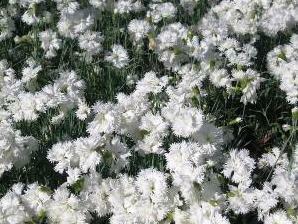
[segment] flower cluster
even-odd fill
[[[298,68],[297,69],[298,63],[298,34],[293,34],[290,40],[290,44],[278,46],[268,53],[267,57],[268,63],[268,67],[270,71],[280,82],[280,88],[287,93],[287,100],[293,105],[297,104],[298,100],[298,78],[297,74]]]
[[[0,201],[0,224],[43,223],[68,224],[101,223],[101,219],[112,224],[220,224],[247,223],[247,219],[266,224],[298,224],[298,145],[297,141],[298,101],[298,0],[236,0],[210,1],[188,0],[173,1],[153,0],[148,1],[132,0],[9,0],[0,5],[0,45],[0,51]],[[55,173],[52,179],[30,177],[30,169],[25,170],[32,165],[35,169],[43,165]],[[265,130],[265,136],[255,138],[244,134],[247,128]],[[17,181],[11,177],[23,167],[26,174],[27,183],[21,177]],[[5,192],[2,192],[2,180],[7,181]],[[271,92],[282,95],[272,97]],[[269,142],[274,136],[277,141]],[[276,111],[270,111],[274,104]]]

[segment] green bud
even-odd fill
[[[228,125],[231,125],[229,126],[240,123],[241,121],[242,123],[242,118],[238,117],[228,123]]]
[[[298,107],[294,107],[292,110],[292,116],[293,120],[298,120]]]

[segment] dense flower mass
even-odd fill
[[[235,224],[241,223],[288,224],[298,223],[298,38],[298,0],[292,0],[111,0],[2,0],[0,4],[0,224],[44,223],[61,224],[105,223],[120,224]]]

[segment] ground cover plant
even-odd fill
[[[82,223],[141,224],[259,224],[298,224],[298,151],[297,132],[298,108],[298,0],[73,0],[0,0],[0,224]]]

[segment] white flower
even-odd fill
[[[153,169],[147,169],[142,171],[136,179],[123,175],[116,182],[109,196],[109,202],[111,203],[113,215],[109,221],[113,224],[126,222],[127,223],[157,223],[165,219],[167,214],[175,208],[179,203],[177,192],[176,190],[167,188],[164,175],[160,172]]]
[[[186,39],[187,35],[187,28],[185,27],[180,23],[173,23],[169,25],[164,27],[163,26],[162,32],[158,34],[157,39],[157,45],[159,50],[164,50],[171,47],[177,46],[177,47],[183,44],[183,39]]]
[[[252,172],[255,167],[255,161],[249,155],[249,151],[245,149],[235,150],[237,149],[232,149],[229,154],[229,158],[224,166],[224,168],[223,173],[225,177],[230,178],[233,182],[243,184],[246,186],[247,184],[249,185],[251,181],[250,176]]]
[[[104,149],[105,161],[105,162],[109,164],[111,168],[109,169],[113,172],[118,173],[129,164],[129,159],[131,155],[130,150],[126,144],[118,135],[107,141]]]
[[[222,129],[217,127],[213,124],[206,121],[205,120],[202,126],[199,130],[198,132],[197,132],[192,135],[192,139],[202,145],[205,144],[213,144],[219,146],[223,144],[224,142],[223,135],[223,131]]]
[[[66,13],[73,14],[79,9],[79,3],[75,0],[54,0],[57,4],[57,9],[63,14],[68,14]]]
[[[76,112],[76,116],[81,120],[85,120],[89,115],[91,111],[89,107],[85,102],[81,101],[79,101],[78,108]]]
[[[29,162],[31,152],[35,151],[38,147],[36,139],[30,136],[23,137],[19,131],[13,129],[10,123],[5,121],[0,122],[0,178],[4,172],[10,170],[14,166],[20,168],[28,162]]]
[[[11,224],[24,223],[30,221],[30,216],[26,210],[25,206],[23,205],[20,197],[23,186],[23,185],[19,183],[14,185],[13,185],[12,189],[3,197],[0,200],[0,223],[7,224]]]
[[[255,190],[255,198],[256,198],[254,206],[257,207],[258,215],[258,219],[261,220],[265,217],[264,216],[268,215],[270,210],[275,207],[278,203],[278,194],[273,191],[271,183],[266,182],[263,184],[263,188],[260,190]]]
[[[145,20],[140,20],[134,19],[132,20],[131,20],[128,26],[128,30],[134,41],[134,42],[138,43],[139,42],[144,38],[147,37],[148,34],[151,28],[150,23]]]
[[[168,82],[168,78],[165,76],[158,78],[156,73],[152,71],[145,73],[144,78],[138,81],[136,87],[135,94],[140,95],[146,95],[146,94],[151,92],[155,94],[160,93],[165,86],[166,86]]]
[[[33,121],[37,119],[38,117],[38,106],[37,104],[35,95],[31,93],[27,92],[21,92],[17,97],[16,101],[9,105],[9,110],[12,112],[14,120],[17,121],[25,120],[29,121]]]
[[[83,207],[85,206],[81,206],[81,202],[79,198],[78,197],[74,195],[69,193],[69,192],[65,186],[61,186],[57,189],[56,189],[54,194],[53,195],[53,200],[50,201],[47,208],[47,216],[49,220],[49,223],[74,224],[87,224],[87,213],[86,208]]]
[[[55,167],[55,171],[62,173],[69,168],[78,164],[79,160],[78,156],[75,153],[74,148],[74,144],[70,141],[66,141],[68,142],[59,142],[53,145],[51,149],[48,152],[47,158],[50,162],[55,163],[57,163]]]
[[[99,137],[88,137],[86,138],[81,138],[77,139],[74,143],[74,149],[76,153],[79,157],[79,165],[82,172],[86,172],[89,170],[95,171],[97,165],[101,162],[102,158],[101,154],[100,153],[100,149],[103,145],[103,140]]]
[[[142,5],[141,1],[135,0],[118,0],[115,4],[114,13],[125,14],[123,13],[137,12],[141,10],[142,9]]]
[[[167,167],[173,174],[174,182],[179,185],[185,182],[193,182],[202,183],[205,175],[206,168],[204,152],[203,152],[198,144],[184,141],[180,143],[173,143],[170,147],[169,152],[165,154],[167,162]]]
[[[293,222],[287,217],[286,212],[282,210],[279,210],[275,212],[270,214],[269,215],[265,217],[264,222],[264,224],[293,224]]]
[[[49,201],[51,197],[49,193],[43,190],[43,188],[36,183],[34,183],[29,185],[28,184],[27,188],[22,196],[22,201],[28,210],[30,208],[32,216],[37,215],[41,214],[39,213],[46,210],[46,206]]]
[[[114,185],[116,181],[109,178],[105,179],[102,179],[100,175],[96,172],[94,172],[89,175],[85,177],[84,178],[84,185],[82,191],[80,192],[80,196],[84,202],[88,207],[89,211],[96,211],[97,214],[101,217],[111,213],[111,206],[109,201],[108,198],[111,192],[111,190],[116,186]]]
[[[105,60],[111,63],[117,68],[122,68],[128,65],[129,61],[129,57],[126,49],[125,49],[120,45],[115,44],[115,45],[112,46],[112,52],[110,52],[105,56]]]
[[[93,6],[101,10],[103,10],[105,7],[107,3],[107,0],[89,0],[89,3]]]
[[[141,121],[140,128],[141,130],[145,130],[149,132],[154,132],[159,133],[162,135],[164,135],[168,125],[167,124],[161,116],[157,114],[155,115],[150,112],[148,112],[143,116]]]
[[[27,83],[31,81],[31,80],[35,80],[38,74],[42,69],[42,68],[34,59],[30,58],[28,59],[27,59],[26,63],[28,66],[24,68],[23,67],[22,74],[22,82]]]
[[[141,132],[144,132],[144,134],[142,141],[138,141],[137,148],[137,149],[141,149],[145,154],[150,153],[155,153],[160,154],[164,152],[164,149],[162,148],[163,142],[163,138],[166,136],[167,132],[168,125],[160,115],[154,115],[151,113],[147,113],[142,117],[140,126]]]
[[[39,38],[41,42],[41,46],[45,52],[45,57],[47,58],[51,58],[56,56],[57,52],[61,47],[61,41],[58,37],[56,32],[55,32],[50,29],[40,32],[39,37]]]
[[[228,219],[221,215],[220,210],[218,207],[215,207],[210,204],[206,202],[201,202],[200,204],[196,203],[190,206],[190,217],[191,223],[195,224],[208,223],[212,224],[216,224],[220,223],[223,224],[227,224],[231,223],[228,220]]]
[[[66,172],[68,176],[67,175],[67,179],[66,183],[69,185],[73,184],[77,181],[78,181],[81,176],[82,173],[80,169],[78,168],[68,168],[68,170]]]
[[[200,129],[203,124],[203,116],[201,112],[197,109],[192,107],[187,107],[180,105],[177,103],[171,103],[167,105],[169,106],[163,108],[162,111],[162,115],[170,122],[173,129],[174,134],[178,136],[184,137],[188,137],[196,132]]]
[[[145,169],[140,172],[136,180],[136,185],[143,197],[150,197],[153,201],[154,202],[158,202],[163,199],[162,195],[166,194],[167,188],[166,178],[164,174],[164,173],[161,172],[154,169]]]
[[[143,137],[143,139],[138,141],[136,147],[136,151],[140,150],[141,153],[150,154],[152,153],[157,154],[162,154],[164,153],[163,142],[163,138],[159,133],[153,132],[149,134],[148,134]]]
[[[139,93],[136,92],[136,91],[131,94],[132,95],[118,94],[117,97],[118,102],[117,107],[117,112],[120,116],[120,124],[117,131],[121,134],[124,134],[133,138],[134,139],[139,139],[140,135],[139,124],[141,116],[145,114],[148,111],[149,107],[149,103],[146,97]]]
[[[217,87],[229,87],[231,84],[231,79],[230,79],[228,74],[226,70],[224,69],[219,69],[221,70],[216,70],[212,72],[211,73],[209,77],[211,82]]]
[[[298,189],[297,184],[295,181],[295,177],[288,172],[288,170],[286,170],[278,166],[274,169],[274,174],[272,178],[271,183],[275,188],[274,187],[274,192],[278,194],[280,198],[281,198],[286,202],[290,204],[290,205],[295,204],[295,200],[298,198],[295,198]]]
[[[297,75],[298,67],[298,57],[297,53],[298,47],[298,34],[293,34],[291,38],[291,43],[287,45],[278,46],[268,53],[267,57],[268,67],[269,71],[274,75],[276,79],[280,80],[280,86],[281,90],[285,91],[287,95],[287,99],[289,103],[295,105],[298,101],[298,79]]]
[[[258,165],[259,168],[263,168],[267,166],[268,167],[272,167],[279,166],[285,169],[289,166],[287,156],[284,152],[284,154],[281,154],[280,149],[276,147],[274,147],[270,152],[263,154],[259,160]]]
[[[25,11],[25,12],[22,16],[22,21],[29,25],[32,25],[38,23],[40,20],[34,13],[32,8],[29,8],[29,9]]]
[[[101,133],[111,133],[117,128],[119,120],[119,116],[117,112],[114,107],[115,107],[113,104],[109,103],[105,103],[98,102],[94,108],[94,112],[96,113],[94,120],[88,124],[88,126],[87,131],[92,135],[97,135]]]
[[[173,3],[169,2],[163,2],[165,3],[153,4],[149,5],[150,9],[147,13],[147,17],[149,17],[152,21],[153,23],[157,23],[163,19],[167,19],[174,18],[176,14],[177,10]]]
[[[94,13],[88,9],[81,9],[83,10],[78,10],[74,13],[66,13],[61,15],[58,23],[57,26],[59,32],[62,36],[71,38],[73,39],[77,37],[81,34],[85,32],[89,29],[91,28],[94,23]]]
[[[240,186],[236,187],[231,185],[230,187],[229,185],[230,191],[228,194],[228,198],[229,208],[233,210],[236,214],[245,214],[251,211],[254,207],[255,198],[256,196],[254,192],[254,189],[250,188],[242,187]]]
[[[293,19],[290,8],[291,8],[292,4],[286,5],[286,3],[280,3],[274,2],[270,8],[263,13],[261,23],[260,21],[260,26],[265,33],[269,35],[273,36],[280,31],[284,31],[291,27],[294,22]]]
[[[86,51],[90,54],[93,55],[97,54],[102,51],[102,46],[103,36],[98,32],[91,31],[87,31],[79,36],[79,44],[80,48]]]
[[[221,223],[224,224],[228,224],[230,223],[227,218],[221,215],[221,212],[219,207],[215,207],[210,204],[207,202],[201,201],[203,202],[198,203],[194,203],[190,206],[189,210],[184,211],[177,209],[175,211],[174,215],[174,219],[175,223],[180,224],[217,224]]]
[[[240,101],[244,103],[244,104],[251,103],[255,103],[257,98],[257,91],[260,87],[261,81],[262,83],[265,79],[259,76],[261,75],[255,71],[251,69],[247,69],[245,72],[241,70],[233,71],[232,70],[233,81],[236,81],[240,83],[240,87],[243,94]]]

